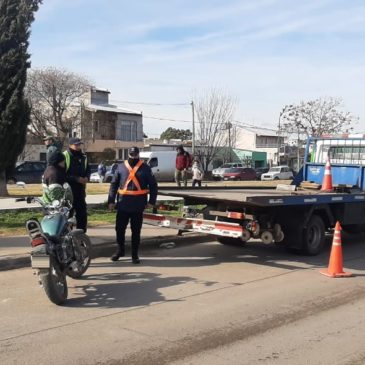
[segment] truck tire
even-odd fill
[[[302,235],[303,239],[302,244],[302,248],[301,250],[304,254],[313,256],[319,254],[323,249],[325,241],[325,227],[323,221],[321,217],[317,215],[312,215],[307,225],[307,227],[302,230]]]

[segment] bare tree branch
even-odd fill
[[[88,90],[90,86],[90,82],[84,77],[79,75],[62,69],[50,68],[31,70],[28,76],[26,88],[26,92],[31,108],[31,123],[29,127],[29,132],[34,135],[41,136],[51,132],[55,133],[58,139],[63,142],[72,130],[80,125],[81,121],[80,114],[81,98]]]
[[[198,122],[197,135],[197,142],[201,147],[198,153],[203,165],[205,171],[207,171],[209,165],[217,154],[220,148],[228,145],[228,139],[227,126],[231,125],[236,104],[235,100],[218,90],[213,89],[203,97],[197,98],[194,103]]]
[[[334,134],[338,133],[349,132],[353,130],[352,124],[357,122],[358,118],[352,115],[351,113],[341,110],[342,106],[342,100],[337,98],[320,98],[306,102],[302,101],[297,105],[292,105],[285,107],[284,112],[282,116],[285,123],[281,124],[284,131],[289,135],[293,133],[299,134],[306,138],[309,136],[318,136],[324,134]]]

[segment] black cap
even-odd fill
[[[130,147],[128,151],[129,155],[139,155],[139,151],[140,152],[138,147],[134,146],[132,147]]]
[[[65,160],[65,157],[63,153],[57,151],[57,152],[52,153],[49,157],[48,161],[49,165],[53,165],[54,166],[61,162]]]
[[[71,137],[69,140],[69,145],[76,145],[83,144],[83,143],[80,138],[75,137]]]

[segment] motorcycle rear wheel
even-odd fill
[[[46,294],[50,301],[56,305],[60,305],[64,303],[67,298],[68,294],[68,290],[66,278],[65,274],[61,272],[58,266],[54,261],[51,257],[50,262],[50,269],[41,269],[39,273],[42,284]]]
[[[75,279],[79,278],[85,273],[89,266],[91,261],[91,242],[89,238],[86,234],[81,234],[73,237],[73,242],[75,253],[78,257],[77,256],[77,261],[75,266],[67,271],[67,275]]]

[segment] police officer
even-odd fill
[[[116,196],[118,194],[116,222],[116,236],[118,247],[116,253],[112,256],[111,260],[116,261],[125,255],[125,233],[128,222],[130,222],[132,234],[132,262],[139,265],[140,261],[138,254],[143,217],[143,212],[146,207],[152,207],[155,205],[157,196],[157,183],[149,166],[139,159],[139,151],[138,147],[131,147],[129,150],[129,158],[123,163],[119,164],[114,174],[109,193],[108,202],[110,210],[114,209]],[[149,201],[146,200],[149,193]]]
[[[69,149],[64,152],[66,168],[66,178],[71,188],[73,196],[73,205],[76,215],[77,229],[83,229],[85,233],[87,229],[87,217],[86,194],[86,185],[90,178],[90,168],[87,160],[87,156],[82,152],[82,146],[83,142],[78,138],[74,137],[69,139]]]

